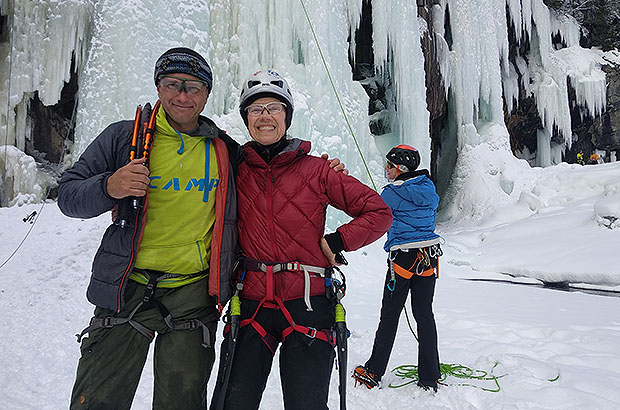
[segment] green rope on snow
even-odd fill
[[[340,99],[336,88],[333,81],[328,67],[311,21],[303,0],[300,0],[303,9],[308,22],[320,55],[328,76],[330,82],[338,103],[343,114],[345,121],[352,136],[361,158],[369,177],[375,191],[377,191],[377,189],[362,152],[345,111]]]
[[[495,376],[492,373],[498,363],[494,365],[490,372],[472,369],[466,366],[458,364],[440,364],[441,377],[439,383],[443,384],[447,377],[452,376],[461,379],[466,379],[486,381],[494,381],[496,388],[486,388],[467,383],[459,383],[453,385],[460,386],[466,386],[479,388],[482,390],[492,392],[499,392],[500,390],[498,379],[504,376]],[[402,384],[397,385],[389,384],[389,388],[398,388],[406,386],[419,380],[418,371],[418,366],[414,365],[401,365],[392,370],[396,376],[405,379],[412,379]]]

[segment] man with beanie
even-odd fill
[[[110,125],[93,141],[80,158],[59,180],[58,204],[63,213],[70,217],[89,218],[113,210],[114,223],[107,229],[93,263],[87,298],[97,307],[89,326],[82,332],[81,353],[70,405],[70,409],[130,410],[147,356],[150,344],[154,340],[154,379],[153,410],[203,410],[206,406],[206,387],[214,361],[214,338],[220,309],[230,296],[230,278],[237,251],[235,171],[241,157],[239,145],[201,113],[211,92],[213,80],[211,68],[201,55],[189,48],[174,48],[165,52],[156,62],[154,78],[161,106],[153,108],[154,134],[149,156],[130,160],[134,121],[121,121]]]

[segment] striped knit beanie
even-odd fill
[[[189,48],[180,47],[170,49],[161,55],[155,64],[154,79],[156,85],[159,83],[160,77],[167,74],[182,73],[192,75],[207,83],[209,91],[211,93],[213,77],[211,68],[208,63],[200,54]]]

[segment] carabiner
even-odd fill
[[[387,284],[387,289],[391,292],[393,292],[395,288],[395,284],[396,280],[395,279],[391,279]]]

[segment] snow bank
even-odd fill
[[[530,188],[522,189],[515,204],[497,203],[495,208],[487,207],[488,212],[475,223],[463,224],[461,233],[469,232],[460,239],[459,247],[463,252],[460,262],[470,265],[476,270],[482,272],[498,272],[517,277],[528,277],[551,283],[585,283],[606,286],[620,286],[620,274],[618,270],[617,245],[620,239],[618,225],[620,213],[620,162],[586,166],[562,164],[551,167],[530,169]],[[477,195],[473,194],[465,203],[473,203]],[[451,224],[446,224],[444,229],[450,229]]]
[[[0,187],[4,180],[5,184],[0,191],[0,202],[2,206],[23,205],[27,203],[34,203],[39,202],[46,198],[48,187],[55,183],[55,179],[47,173],[39,169],[34,159],[13,146],[6,146],[0,146],[0,169],[5,170],[6,174],[0,182]],[[8,198],[14,198],[9,201]]]
[[[466,144],[460,152],[448,192],[441,198],[439,220],[450,225],[459,224],[481,220],[502,207],[512,205],[517,202],[522,191],[532,187],[537,178],[535,173],[525,160],[516,159],[512,154],[507,144],[508,139],[506,127],[498,124],[487,124],[486,128],[480,128],[481,134],[471,125],[465,128],[470,134],[469,139],[487,140],[487,143],[474,145]]]
[[[601,225],[610,229],[615,229],[620,228],[620,175],[615,181],[604,185],[604,193],[602,198],[594,203],[594,209],[596,221]]]
[[[458,364],[491,372],[500,378],[501,391],[496,393],[480,390],[495,387],[493,382],[451,378],[434,394],[411,385],[395,389],[386,386],[407,382],[390,371],[398,365],[416,365],[417,344],[403,314],[382,389],[354,388],[353,378],[347,377],[347,407],[351,410],[378,410],[420,408],[432,410],[516,409],[525,410],[615,410],[620,408],[620,361],[620,324],[612,312],[617,311],[618,299],[579,292],[559,292],[529,283],[518,285],[496,283],[503,277],[499,273],[474,271],[471,267],[458,262],[478,251],[471,243],[473,232],[460,228],[443,231],[446,241],[434,302],[441,362]],[[55,203],[20,207],[0,208],[0,265],[4,262],[32,227],[32,233],[12,259],[0,269],[0,323],[4,332],[0,342],[0,380],[3,409],[20,410],[67,409],[80,353],[74,334],[86,327],[93,311],[85,296],[92,260],[110,218],[109,213],[87,220],[64,217]],[[347,277],[347,294],[343,301],[347,311],[347,325],[351,332],[348,342],[348,372],[369,358],[379,317],[386,267],[382,239],[356,252],[348,253],[349,266],[343,268]],[[151,354],[144,370],[132,410],[151,410],[153,395],[153,363]],[[283,410],[277,355],[260,408],[272,410]],[[571,239],[582,227],[566,224],[555,233],[540,230],[541,243],[571,249]],[[330,409],[338,409],[338,372],[333,368],[328,405]],[[559,169],[547,185],[555,192],[573,188],[553,186],[560,183],[571,184],[571,178],[560,178],[560,172],[574,172],[568,167]],[[517,259],[524,259],[515,240],[496,250]],[[22,222],[22,218],[35,210],[40,214],[34,225]],[[565,253],[572,262],[585,258],[582,250]],[[618,266],[617,252],[603,256],[608,265]],[[216,362],[208,387],[209,399],[213,391],[218,366]],[[598,228],[613,235],[617,244],[620,231]],[[223,325],[219,324],[216,345],[219,349]],[[549,214],[540,212],[541,227]],[[520,224],[519,220],[505,221],[505,225]],[[582,280],[588,280],[589,270],[583,272]],[[504,213],[513,218],[517,216],[509,209]],[[582,167],[589,172],[596,167]],[[413,321],[408,303],[409,318]]]

